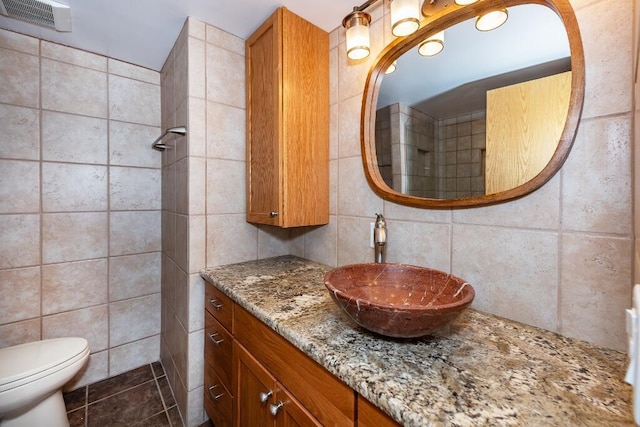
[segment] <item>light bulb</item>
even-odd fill
[[[371,19],[370,15],[364,12],[356,11],[344,18],[343,25],[346,29],[346,42],[347,56],[353,60],[358,60],[366,58],[370,52],[369,23]]]
[[[494,10],[479,16],[476,21],[476,28],[480,31],[490,31],[495,29],[501,26],[506,22],[508,17],[508,13],[506,9],[497,9],[499,10]]]
[[[419,0],[391,0],[391,16],[392,34],[397,37],[409,35],[418,30],[420,23],[420,13]]]
[[[432,56],[436,55],[442,51],[444,47],[444,30],[431,36],[425,40],[419,45],[418,50],[419,54],[423,56]]]

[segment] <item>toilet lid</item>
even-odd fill
[[[88,343],[86,339],[75,337],[42,340],[0,349],[0,386],[31,376],[63,364],[69,360],[88,350]]]

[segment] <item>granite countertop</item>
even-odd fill
[[[323,283],[323,276],[331,267],[292,256],[285,256],[201,270],[202,276],[330,372],[403,425],[410,426],[511,426],[606,426],[633,425],[630,386],[623,382],[627,364],[627,354],[591,345],[547,331],[469,309],[453,322],[447,335],[407,340],[388,339],[372,334],[353,323],[333,302]]]

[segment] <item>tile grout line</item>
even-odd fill
[[[150,383],[151,381],[155,381],[155,377],[153,379],[145,381],[114,393],[93,401],[89,403],[87,399],[87,407],[89,406],[105,400],[131,390],[142,385],[144,385]]]
[[[156,386],[161,399],[165,414],[169,423],[169,425],[173,427],[173,422],[172,424],[171,418],[169,414],[169,409],[170,409],[177,405],[177,403],[169,408],[166,403],[164,394],[162,393],[162,389],[160,388],[159,379],[164,377],[168,384],[168,379],[164,370],[164,366],[162,369],[163,375],[159,377],[155,374],[155,369],[153,368],[153,364],[151,364],[152,371],[154,374],[154,379],[156,382]],[[173,392],[170,388],[172,395],[173,397]]]
[[[84,427],[88,427],[88,399],[89,389],[89,385],[86,385],[85,387],[84,416]]]
[[[112,393],[102,398],[89,403],[89,385],[85,386],[85,403],[84,407],[85,413],[84,427],[88,427],[88,410],[89,406],[106,400],[132,390],[143,385],[150,384],[153,380],[156,386],[156,391],[160,397],[160,401],[162,402],[162,409],[159,411],[142,420],[137,421],[134,425],[137,425],[152,418],[158,416],[162,412],[171,426],[171,422],[159,384],[158,379],[167,375],[165,374],[157,378],[156,371],[151,363],[148,365],[152,374],[152,379],[141,382],[132,386],[114,393]]]

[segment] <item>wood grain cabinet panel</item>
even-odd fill
[[[241,427],[320,427],[364,426],[389,427],[399,425],[376,407],[361,397],[353,390],[241,306],[236,304],[210,283],[206,282],[205,323],[205,375],[204,402],[206,411],[216,427],[236,426]],[[222,312],[209,305],[208,297],[214,297],[223,302],[226,311],[233,314],[226,322],[233,327],[228,331],[215,315]],[[224,340],[218,344],[214,341]]]
[[[250,355],[235,342],[235,366],[237,374],[237,398],[235,412],[237,426],[273,427],[275,424],[275,417],[270,414],[270,405],[276,405],[275,394],[277,385],[276,380],[272,375],[261,366],[257,360]]]
[[[278,388],[277,405],[282,403],[281,413],[276,418],[276,427],[322,427],[322,425],[304,408],[302,404],[295,399],[286,389]]]
[[[205,314],[205,359],[208,365],[215,371],[217,376],[228,390],[232,390],[233,378],[232,366],[233,348],[233,337],[228,331],[207,312]]]
[[[326,224],[329,220],[329,60],[328,33],[281,7],[246,41],[246,97],[247,215],[247,222],[278,226],[283,228]]]
[[[232,395],[216,375],[212,367],[205,362],[204,397],[204,408],[215,427],[233,427],[233,415],[234,399]]]
[[[400,425],[388,415],[361,396],[359,394],[357,402],[358,406],[356,427],[399,427]]]
[[[241,345],[236,342],[235,346],[238,392],[237,390],[236,413],[237,426],[276,427],[318,427],[322,426],[276,379],[264,366],[244,349]]]
[[[254,356],[296,397],[307,410],[325,426],[338,426],[353,425],[355,408],[355,394],[353,390],[260,321],[243,308],[237,305],[234,311],[235,339]]]
[[[205,282],[205,310],[213,316],[228,332],[232,332],[233,309],[234,305],[233,301],[217,288],[213,285]]]

